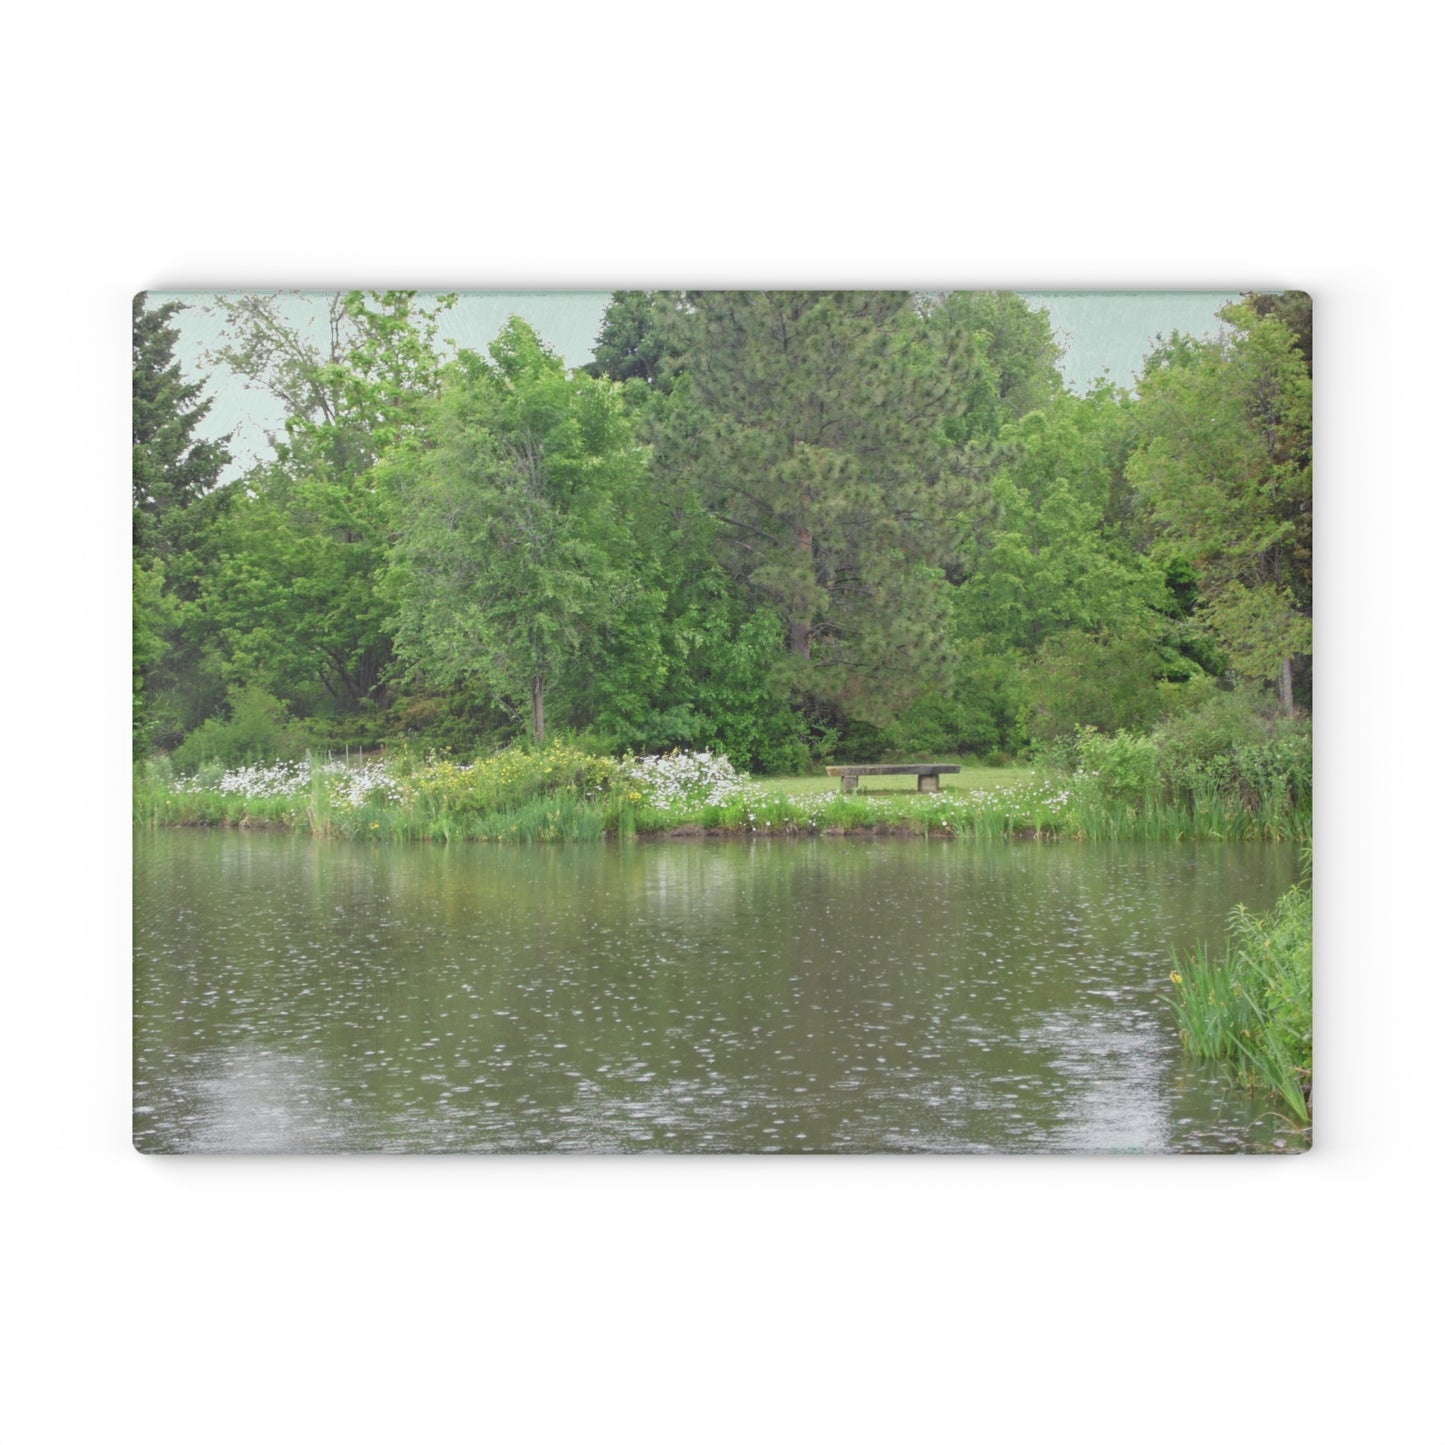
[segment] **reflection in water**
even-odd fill
[[[1224,1081],[1182,1059],[1167,1001],[1171,950],[1218,938],[1229,906],[1269,904],[1295,877],[1287,848],[1223,846],[1006,845],[840,840],[656,844],[530,849],[353,846],[277,836],[185,832],[136,836],[135,1089],[137,1146],[148,1151],[1161,1151],[1289,1148],[1291,1139]]]

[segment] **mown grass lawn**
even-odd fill
[[[940,779],[943,792],[964,793],[983,790],[991,791],[1037,780],[1035,771],[1028,767],[985,767],[965,764],[959,773],[943,775]],[[840,792],[841,779],[824,774],[792,777],[754,777],[754,782],[769,790],[791,795],[820,792]],[[917,778],[913,775],[877,775],[859,779],[859,794],[895,792],[917,795]]]

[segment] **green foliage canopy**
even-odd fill
[[[332,296],[319,341],[306,338],[276,296],[217,297],[229,336],[212,357],[281,399],[288,415],[273,456],[232,487],[217,486],[226,447],[194,440],[207,404],[174,366],[174,307],[135,310],[134,637],[137,745],[174,746],[187,731],[208,758],[275,738],[292,747],[421,731],[462,747],[570,726],[610,750],[711,746],[760,771],[796,771],[836,746],[853,757],[995,749],[1153,723],[1162,712],[1198,705],[1221,675],[1277,687],[1288,712],[1295,678],[1308,679],[1311,605],[1310,305],[1305,294],[1257,295],[1221,314],[1229,329],[1209,341],[1175,337],[1148,359],[1137,399],[1105,386],[1082,398],[1063,391],[1049,318],[1006,292],[617,292],[589,367],[573,374],[515,317],[487,351],[443,360],[435,307],[399,291]]]
[[[399,654],[413,671],[442,686],[470,688],[499,703],[543,740],[547,691],[617,661],[607,643],[623,634],[634,670],[661,669],[660,597],[638,555],[645,537],[646,456],[636,443],[617,389],[607,381],[569,375],[526,324],[514,316],[490,348],[491,365],[466,352],[447,373],[445,388],[427,412],[428,445],[397,448],[386,467],[397,499],[389,585]]]
[[[387,706],[392,641],[378,585],[386,565],[390,512],[374,467],[382,452],[416,436],[420,403],[439,388],[442,364],[436,341],[437,316],[455,298],[443,297],[431,308],[421,306],[412,292],[339,294],[329,302],[329,342],[325,351],[288,325],[276,297],[217,298],[230,329],[229,343],[214,354],[251,383],[268,389],[287,406],[286,439],[277,443],[276,459],[249,474],[227,525],[225,559],[208,588],[207,612],[224,646],[228,680],[259,683],[304,713],[355,719]]]
[[[151,309],[143,292],[132,303],[132,371],[133,748],[140,753],[152,744],[173,745],[188,727],[198,723],[215,695],[196,606],[203,580],[215,567],[218,555],[218,524],[230,500],[229,490],[220,485],[220,475],[230,460],[226,439],[199,439],[195,432],[212,407],[203,381],[186,382],[174,352],[180,334],[172,323],[183,305],[176,300]]]
[[[1292,708],[1292,661],[1311,650],[1312,542],[1311,385],[1308,364],[1286,323],[1243,305],[1222,310],[1221,317],[1233,330],[1207,342],[1178,336],[1153,356],[1140,383],[1136,420],[1139,437],[1126,471],[1144,499],[1161,542],[1182,552],[1199,579],[1199,620],[1218,640],[1234,672],[1244,681],[1276,683],[1285,710]]]
[[[862,716],[885,722],[949,652],[947,568],[956,551],[955,515],[969,505],[972,491],[963,444],[945,428],[965,406],[964,392],[975,376],[974,347],[958,303],[949,298],[928,307],[904,292],[758,292],[676,292],[660,297],[657,318],[676,384],[657,436],[658,465],[691,483],[718,524],[723,563],[747,598],[783,617],[796,689]]]

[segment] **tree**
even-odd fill
[[[960,588],[958,618],[967,636],[987,637],[993,647],[1033,653],[1059,631],[1129,631],[1158,621],[1169,605],[1160,570],[1134,546],[1127,509],[1119,505],[1118,493],[1127,451],[1129,415],[1118,394],[1103,390],[1083,399],[1062,392],[1049,407],[1005,424],[1000,431],[1000,470],[991,487],[994,509],[969,538],[964,551],[966,578]]]
[[[962,393],[962,403],[947,426],[953,436],[985,448],[998,439],[1003,426],[1036,411],[1045,410],[1066,395],[1058,365],[1061,353],[1047,309],[1030,307],[1020,296],[1009,292],[939,292],[934,305],[946,301],[949,317],[971,338],[974,366]]]
[[[949,590],[945,572],[957,549],[956,515],[973,497],[966,442],[947,429],[966,409],[965,392],[978,371],[964,305],[950,297],[931,305],[903,292],[689,292],[661,294],[655,313],[674,390],[655,434],[659,471],[688,480],[718,523],[721,559],[751,604],[772,609],[783,621],[794,683],[801,692],[860,716],[885,722],[939,666],[948,646]]]
[[[594,360],[582,369],[586,374],[625,383],[633,379],[666,390],[668,381],[664,373],[665,343],[656,318],[655,293],[643,291],[619,291],[612,294],[594,348]]]
[[[412,291],[330,293],[326,298],[326,347],[317,346],[284,312],[280,295],[255,293],[216,297],[212,307],[225,321],[229,341],[209,354],[212,361],[224,363],[249,384],[269,392],[286,407],[285,439],[275,438],[279,455],[295,467],[325,468],[335,476],[365,473],[384,449],[402,436],[416,398],[436,391],[442,360],[437,341],[438,317],[457,302],[454,294],[438,295],[427,305]]]
[[[1175,609],[1162,566],[1139,547],[1124,469],[1130,442],[1130,412],[1126,395],[1102,387],[1083,399],[1061,391],[1046,406],[1001,426],[998,442],[999,472],[992,484],[993,509],[972,529],[965,546],[955,615],[960,634],[987,655],[1009,665],[1023,710],[1019,720],[1030,737],[1070,734],[1077,724],[1112,728],[1139,721],[1161,706],[1157,680],[1198,670],[1181,656]]]
[[[132,625],[132,749],[138,757],[149,744],[151,727],[146,694],[146,678],[169,651],[167,633],[173,623],[174,607],[164,593],[164,572],[158,559],[146,567],[133,558]]]
[[[144,292],[133,298],[133,744],[138,752],[153,743],[172,744],[203,715],[207,687],[205,650],[197,624],[195,604],[203,579],[216,563],[217,524],[231,497],[221,483],[221,474],[230,461],[226,438],[207,438],[196,435],[212,407],[202,380],[186,382],[174,352],[180,334],[171,323],[183,306],[175,300],[151,310]]]
[[[1304,360],[1306,371],[1312,376],[1312,298],[1306,291],[1286,290],[1282,292],[1249,292],[1244,297],[1245,303],[1260,317],[1274,316],[1285,324],[1294,335],[1294,344]]]
[[[1274,683],[1282,710],[1293,712],[1295,659],[1307,666],[1311,646],[1312,568],[1311,378],[1295,333],[1284,321],[1241,304],[1219,312],[1232,330],[1209,342],[1176,336],[1150,359],[1140,382],[1136,417],[1139,439],[1127,472],[1143,496],[1162,545],[1183,551],[1198,580],[1198,617],[1219,642],[1237,676],[1245,680]]]
[[[229,464],[228,438],[198,438],[194,433],[212,408],[203,381],[186,382],[174,353],[180,333],[170,323],[184,305],[176,300],[148,310],[146,292],[133,297],[133,400],[132,411],[133,505],[133,550],[138,560],[177,558],[193,547],[197,533],[214,518],[215,507],[205,507],[206,499],[214,501],[222,472]]]
[[[513,316],[489,350],[491,365],[472,353],[460,354],[436,403],[427,409],[427,441],[398,446],[387,463],[398,505],[388,594],[393,604],[397,651],[411,670],[433,684],[469,688],[505,707],[540,743],[546,734],[548,693],[604,669],[619,649],[645,674],[662,669],[661,598],[637,556],[647,489],[646,463],[615,385],[578,374],[571,377],[526,324]]]
[[[455,298],[443,296],[427,307],[410,291],[341,294],[327,299],[327,340],[324,348],[308,340],[286,317],[277,296],[218,297],[216,304],[229,323],[230,340],[214,354],[252,384],[267,389],[286,405],[285,438],[276,438],[276,458],[249,473],[228,530],[229,554],[208,592],[208,613],[226,643],[228,676],[234,681],[258,682],[305,714],[331,713],[355,726],[360,717],[386,707],[393,649],[378,582],[385,565],[391,513],[373,468],[381,453],[414,435],[421,401],[438,390],[442,364],[436,343],[437,317]]]

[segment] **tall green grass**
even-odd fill
[[[1079,837],[1128,840],[1211,839],[1235,841],[1307,841],[1312,828],[1312,752],[1308,721],[1266,719],[1224,708],[1224,723],[1211,724],[1212,711],[1168,722],[1148,735],[1124,730],[1108,735],[1082,727],[1071,741],[1060,740],[1049,753],[1047,771],[1065,782],[1071,797],[1073,819]]]
[[[1291,889],[1272,910],[1258,914],[1238,906],[1229,917],[1229,939],[1223,955],[1212,960],[1203,948],[1175,968],[1171,976],[1177,992],[1173,1002],[1185,1047],[1199,1058],[1222,1060],[1244,1087],[1271,1097],[1299,1123],[1309,1123],[1312,1116],[1312,897],[1308,882]]]

